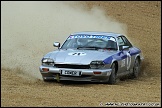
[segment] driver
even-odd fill
[[[77,43],[79,46],[82,46],[86,45],[87,41],[87,39],[85,38],[78,38]]]
[[[110,38],[108,41],[108,46],[107,44],[108,48],[112,48],[117,49],[117,44],[115,39],[114,38]]]

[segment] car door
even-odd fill
[[[127,50],[126,48],[127,52],[126,51],[127,54],[127,70],[130,70],[132,66],[134,63],[134,57],[132,56],[133,50],[133,46],[125,36],[122,36],[122,37],[124,41],[126,46],[129,46]]]
[[[119,36],[117,39],[118,44],[119,48],[119,53],[120,59],[119,63],[120,73],[122,73],[128,71],[130,69],[131,61],[130,48],[132,47],[130,43],[129,45],[129,41],[128,43],[127,40],[125,36]]]

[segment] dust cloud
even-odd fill
[[[76,7],[71,6],[70,4],[81,3],[79,2],[66,2],[46,1],[48,2],[42,1],[14,1],[15,2],[7,1],[2,1],[1,4],[1,44],[1,68],[13,70],[20,72],[17,72],[23,76],[32,78],[37,79],[42,79],[41,75],[39,71],[39,67],[41,64],[41,59],[46,53],[55,49],[53,46],[53,42],[58,41],[62,43],[70,33],[82,31],[96,31],[115,32],[119,33],[126,34],[126,25],[121,23],[110,17],[105,14],[105,11],[98,7],[94,7],[90,10],[86,10],[83,5],[79,5]]]

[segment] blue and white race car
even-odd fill
[[[141,54],[141,50],[132,45],[130,42],[124,35],[116,33],[108,32],[79,32],[71,34],[61,46],[59,42],[55,42],[53,45],[58,48],[58,49],[48,53],[42,58],[42,63],[39,69],[44,81],[55,80],[59,81],[64,80],[79,81],[102,82],[104,83],[115,84],[117,78],[121,78],[125,76],[129,75],[134,78],[137,78],[139,74],[142,60],[143,60],[143,56]]]

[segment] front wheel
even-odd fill
[[[116,82],[116,66],[114,62],[111,67],[112,71],[110,76],[109,79],[108,83],[111,84],[115,84]]]

